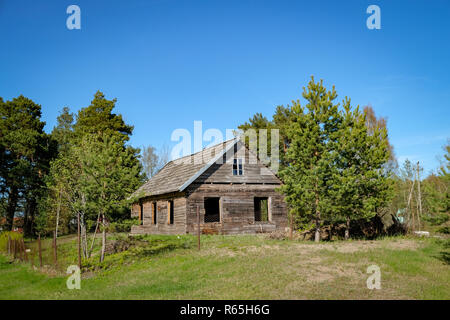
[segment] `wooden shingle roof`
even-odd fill
[[[213,164],[223,157],[226,152],[239,141],[236,139],[232,139],[205,149],[199,152],[170,161],[156,174],[139,188],[132,196],[141,198],[151,196],[182,191]]]

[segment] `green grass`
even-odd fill
[[[261,236],[202,236],[202,251],[197,251],[195,236],[147,236],[139,238],[140,243],[128,251],[109,255],[102,266],[92,262],[90,266],[97,267],[97,271],[83,273],[80,291],[66,289],[67,276],[61,273],[55,275],[47,270],[35,270],[28,264],[13,262],[6,256],[0,254],[0,299],[7,299],[450,299],[450,268],[445,256],[446,250],[444,240],[428,239],[390,238],[374,241],[342,241],[317,244],[306,242],[271,240]],[[381,290],[368,290],[366,284],[366,268],[374,263],[381,268]],[[76,238],[67,237],[59,242],[66,247],[64,263],[76,262]],[[110,239],[123,238],[114,234]]]

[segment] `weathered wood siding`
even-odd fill
[[[183,233],[197,233],[197,218],[196,209],[199,208],[202,233],[219,234],[241,234],[270,232],[279,229],[284,229],[287,225],[287,209],[282,195],[274,190],[282,184],[277,176],[261,163],[254,154],[248,151],[242,143],[238,141],[235,148],[230,149],[223,157],[221,162],[215,163],[193,181],[189,181],[200,168],[197,163],[196,171],[192,170],[191,165],[183,164],[187,168],[178,170],[172,169],[185,176],[185,181],[192,183],[182,192],[174,192],[142,199],[144,215],[144,221],[142,226],[133,226],[132,233],[178,234]],[[218,197],[221,215],[220,222],[204,223],[205,209],[204,200],[209,197]],[[255,221],[255,214],[254,201],[255,197],[267,197],[269,201],[269,222]],[[167,224],[167,203],[169,199],[174,199],[174,225]],[[233,158],[243,159],[243,175],[233,175]],[[152,201],[157,201],[158,209],[158,222],[155,226],[152,222]],[[206,150],[212,154],[199,153],[193,157],[214,158],[215,148]],[[139,204],[134,204],[132,210],[132,215],[139,216]],[[158,191],[165,190],[163,178],[154,189]],[[178,176],[172,176],[167,172],[171,179],[165,181],[180,180]],[[176,184],[182,185],[183,180]]]
[[[281,184],[281,181],[265,166],[259,161],[254,154],[248,151],[240,141],[236,146],[236,150],[232,149],[223,157],[221,162],[215,163],[198,178],[196,179],[195,183],[233,183],[276,184]],[[233,175],[233,158],[239,158],[243,159],[243,175]]]
[[[287,225],[286,205],[282,196],[276,190],[274,185],[260,185],[230,184],[226,185],[222,184],[202,184],[189,186],[187,202],[187,220],[186,233],[197,233],[197,217],[196,210],[198,205],[199,209],[202,233],[207,234],[248,234],[270,232],[280,229],[284,229]],[[204,207],[204,199],[208,197],[220,197],[221,221],[212,223],[204,223],[205,208]],[[269,217],[270,221],[266,222],[255,221],[254,200],[255,197],[269,197]]]
[[[181,196],[182,197],[170,198],[157,198],[159,199],[146,198],[143,202],[143,212],[144,214],[143,225],[137,226],[133,226],[131,232],[133,234],[186,234],[186,198]],[[173,224],[168,224],[168,201],[173,199],[174,211],[174,219]],[[156,201],[157,209],[157,225],[153,224],[152,209],[152,203]]]
[[[139,218],[139,215],[140,207],[139,203],[136,203],[132,205],[131,212],[131,217],[134,218]]]

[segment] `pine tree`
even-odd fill
[[[76,122],[74,126],[74,131],[76,138],[81,139],[85,136],[91,134],[96,134],[99,136],[116,136],[124,143],[129,141],[129,136],[132,134],[133,126],[127,125],[120,114],[113,113],[117,99],[107,100],[102,92],[98,91],[94,94],[94,98],[89,106],[78,111]]]
[[[116,194],[122,198],[129,188],[136,189],[143,180],[144,175],[134,169],[138,167],[141,171],[141,165],[139,161],[139,150],[126,144],[134,128],[123,121],[122,116],[113,113],[116,100],[107,100],[101,92],[97,92],[89,107],[83,108],[78,112],[75,123],[73,123],[73,117],[68,108],[64,108],[59,117],[57,125],[53,130],[52,134],[59,143],[59,158],[52,162],[51,173],[47,181],[48,193],[49,195],[43,203],[52,213],[47,215],[47,228],[55,228],[60,223],[72,223],[80,215],[83,256],[89,257],[95,242],[96,234],[103,215],[110,220],[119,220],[128,217],[129,211],[125,202],[121,201],[113,206],[100,206],[102,194],[101,189],[95,183],[95,176],[91,170],[100,166],[100,159],[92,160],[95,154],[102,156],[106,151],[101,147],[113,140],[117,158],[121,157],[120,165],[108,167],[110,176],[119,176],[126,172],[133,175],[133,179],[125,181],[129,186],[123,186],[119,180],[114,184],[121,187],[121,191]],[[91,226],[95,226],[93,238],[88,245],[88,232]],[[93,168],[87,168],[88,163],[93,163]]]
[[[444,156],[445,161],[443,163],[436,174],[430,175],[424,182],[424,202],[426,215],[425,219],[434,226],[440,226],[438,230],[439,232],[450,233],[450,228],[448,224],[450,220],[450,142],[443,149],[447,152]]]
[[[267,156],[272,158],[272,129],[278,130],[279,138],[279,152],[278,150],[280,168],[286,165],[285,156],[289,142],[287,135],[287,130],[291,121],[292,112],[290,106],[285,107],[279,104],[276,109],[271,121],[270,121],[260,113],[256,113],[249,121],[237,127],[244,132],[251,129],[255,130],[259,144],[256,152],[259,156],[259,150],[261,144],[267,148]],[[266,130],[267,134],[265,137],[261,134],[261,129]],[[247,136],[245,140],[246,146],[249,147],[249,137]],[[268,159],[259,159],[265,161],[268,165]],[[268,141],[263,141],[264,138]]]
[[[64,156],[64,154],[68,153],[74,138],[73,136],[74,134],[73,130],[74,122],[74,114],[70,113],[70,109],[68,107],[64,107],[57,118],[57,125],[53,129],[51,134],[53,139],[58,142],[58,151],[60,156]]]
[[[25,215],[25,233],[29,234],[33,232],[33,225],[37,210],[37,199],[42,195],[43,179],[48,170],[49,161],[54,157],[55,145],[48,135],[43,130],[45,123],[41,121],[41,106],[22,95],[9,101],[4,102],[0,98],[0,190],[2,195],[6,195],[5,205],[6,229],[11,230],[15,213],[19,208],[19,203],[23,204],[22,209]]]
[[[84,137],[81,149],[83,150],[82,165],[83,174],[82,179],[83,188],[90,199],[90,206],[98,212],[102,223],[102,245],[100,261],[104,259],[106,243],[106,232],[107,222],[113,218],[112,214],[129,205],[129,201],[128,197],[140,184],[139,176],[141,169],[139,163],[132,167],[127,166],[135,155],[124,148],[120,139],[116,136],[102,136],[92,135]]]
[[[321,237],[321,227],[324,221],[333,209],[333,204],[329,195],[329,187],[333,184],[330,166],[332,166],[330,155],[334,140],[341,120],[338,111],[338,105],[332,102],[338,97],[334,87],[329,92],[323,85],[323,81],[316,82],[313,77],[306,88],[304,88],[303,96],[307,101],[306,108],[302,107],[298,101],[292,105],[292,122],[287,130],[287,137],[290,143],[286,155],[287,166],[280,173],[285,185],[281,187],[292,214],[297,215],[302,221],[314,221],[315,231],[315,242],[319,241]]]
[[[346,98],[343,102],[342,121],[337,132],[332,153],[333,164],[330,168],[333,173],[333,183],[330,188],[330,195],[333,200],[335,210],[331,219],[336,222],[345,221],[345,239],[350,238],[350,222],[357,220],[368,220],[376,215],[377,210],[387,202],[390,189],[389,181],[383,166],[389,160],[389,147],[386,129],[378,126],[368,128],[365,115],[359,111],[359,106],[352,111],[350,99]]]

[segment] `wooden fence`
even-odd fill
[[[5,244],[5,251],[13,260],[17,260],[29,263],[33,266],[37,266],[42,267],[45,265],[53,265],[56,267],[58,266],[57,253],[58,252],[57,243],[55,235],[54,235],[50,246],[47,245],[47,248],[43,248],[43,246],[40,235],[38,237],[37,242],[32,243],[26,243],[23,238],[12,238],[8,234],[8,238]],[[43,250],[53,252],[52,259],[50,254],[43,255]]]

